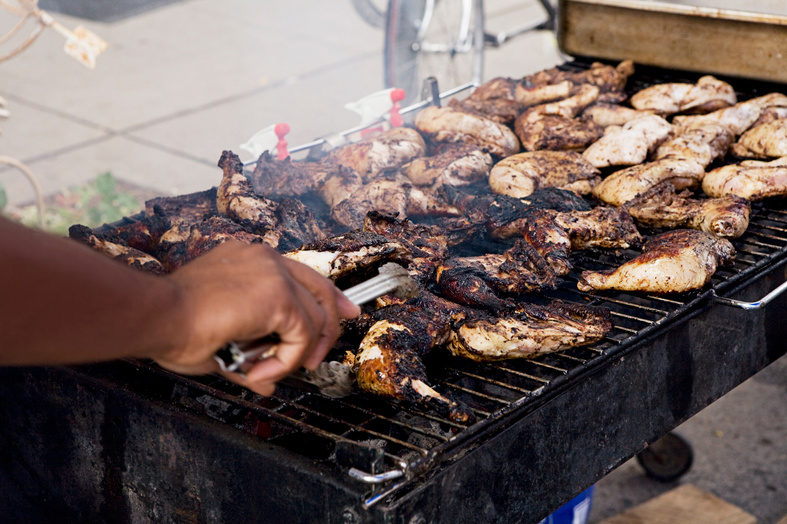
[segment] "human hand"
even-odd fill
[[[276,333],[280,340],[273,349],[272,356],[255,364],[246,374],[246,379],[234,373],[223,373],[226,377],[263,395],[271,395],[277,382],[302,366],[312,369],[316,368],[331,348],[340,334],[339,319],[356,317],[361,310],[349,301],[331,282],[307,266],[282,256],[272,249],[260,244],[250,246],[230,240],[167,276],[178,291],[181,308],[179,325],[185,326],[182,343],[166,354],[152,357],[162,366],[180,373],[199,374],[219,370],[213,356],[215,351],[229,341],[252,341]]]

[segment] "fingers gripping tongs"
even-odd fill
[[[411,278],[406,270],[398,264],[390,262],[380,267],[378,275],[344,291],[344,295],[352,302],[357,305],[361,305],[388,293],[395,292],[401,296],[409,297],[417,293],[417,285]],[[217,351],[214,356],[222,371],[239,373],[244,374],[255,362],[271,356],[275,351],[276,344],[281,340],[276,333],[244,345],[234,342],[230,342]]]

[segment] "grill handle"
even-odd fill
[[[757,310],[764,307],[784,292],[787,288],[787,282],[785,282],[759,300],[751,302],[747,302],[719,296],[712,289],[712,293],[714,300],[722,304],[746,310]]]
[[[350,476],[366,483],[375,484],[380,483],[399,478],[404,476],[404,471],[396,469],[391,470],[378,474],[372,474],[353,467],[349,469],[349,474]]]

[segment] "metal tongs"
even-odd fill
[[[379,275],[350,288],[342,292],[350,301],[357,305],[361,305],[388,293],[395,292],[398,296],[407,297],[414,296],[417,292],[417,285],[412,279],[406,269],[397,263],[389,262],[379,268]],[[230,342],[217,351],[214,356],[222,371],[243,374],[252,367],[255,362],[268,358],[274,354],[276,346],[280,340],[276,333],[249,343]]]

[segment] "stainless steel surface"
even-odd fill
[[[614,60],[632,59],[637,63],[681,70],[783,82],[787,81],[787,16],[782,15],[640,0],[560,0],[557,33],[559,45],[562,51],[571,55]]]

